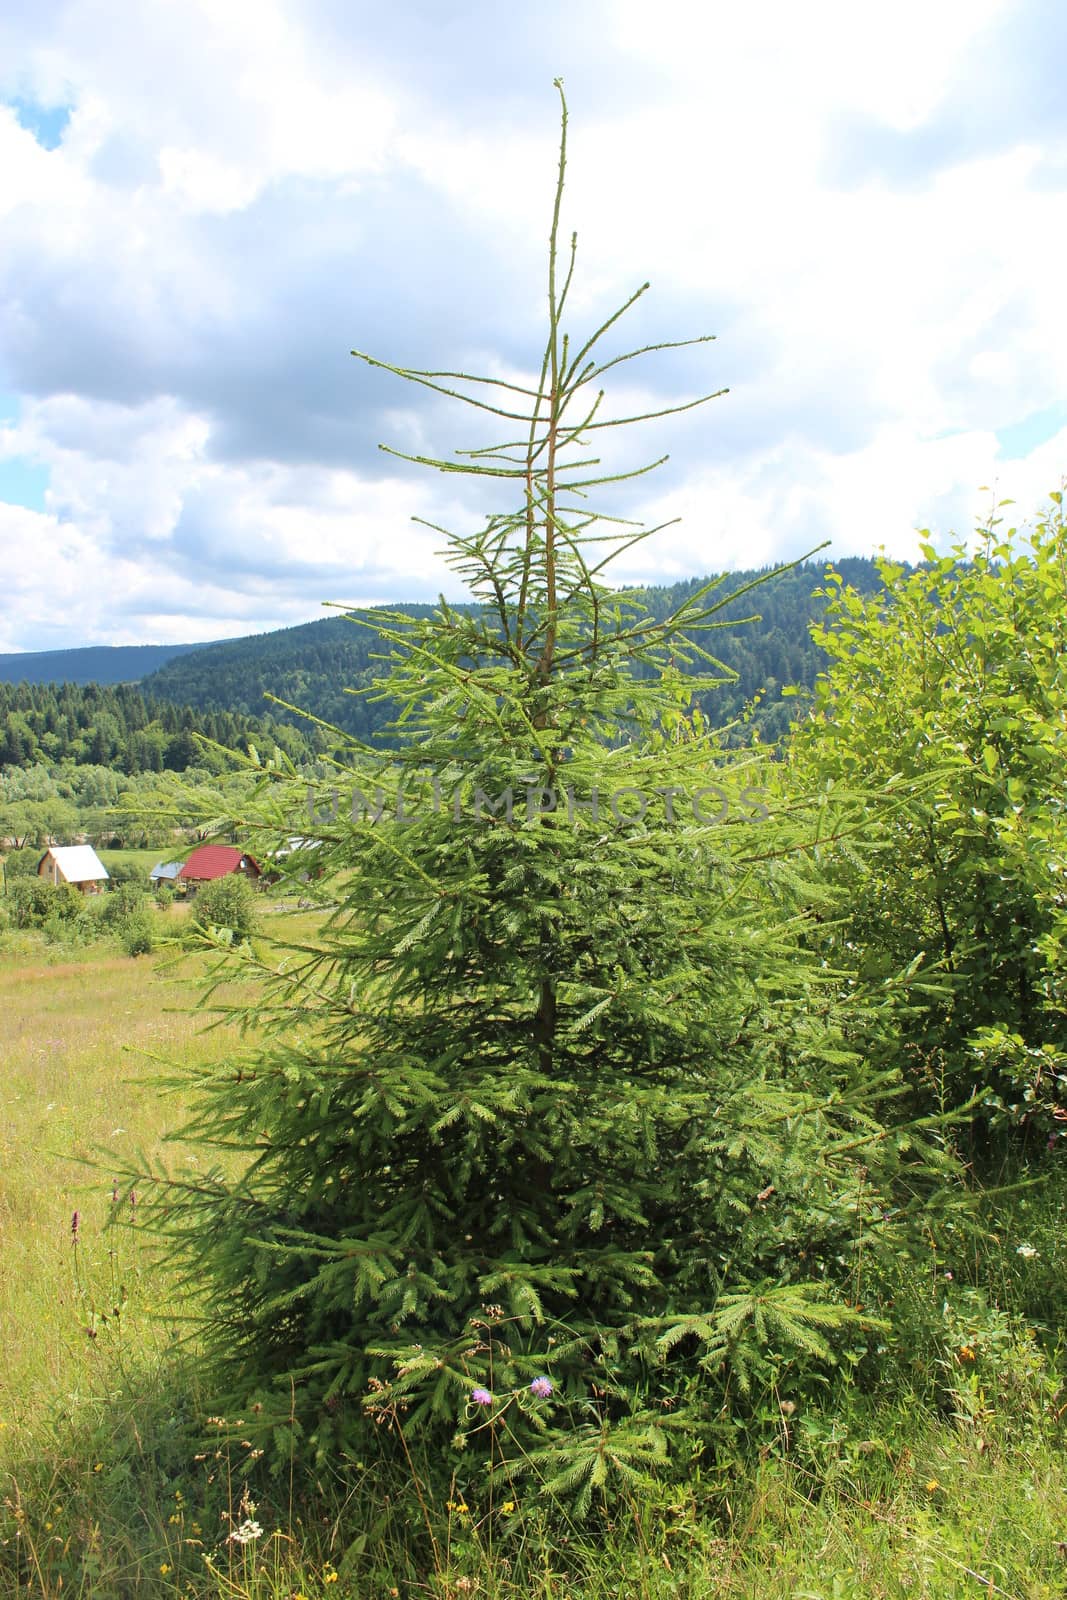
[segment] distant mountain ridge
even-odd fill
[[[349,690],[367,690],[382,673],[388,648],[372,626],[373,609],[360,624],[340,615],[248,638],[220,642],[175,657],[143,682],[145,693],[204,710],[226,710],[246,716],[274,715],[308,729],[307,720],[274,706],[264,697],[269,694],[365,741],[379,741],[394,712],[389,704]],[[758,691],[763,696],[757,720],[764,738],[780,738],[796,713],[796,700],[783,700],[779,691],[786,685],[812,686],[826,659],[810,638],[809,625],[822,616],[826,602],[819,597],[829,565],[845,582],[866,595],[882,587],[877,565],[867,558],[844,558],[835,563],[809,562],[784,572],[722,612],[724,619],[760,614],[761,620],[709,635],[706,644],[737,678],[702,696],[702,707],[715,726],[733,721]],[[662,619],[710,579],[692,578],[667,586],[634,587],[633,598],[643,600],[653,615]],[[761,569],[723,574],[720,596],[732,594],[769,570]],[[434,613],[434,605],[398,603],[385,609],[423,618]]]
[[[269,694],[365,741],[379,740],[393,713],[389,705],[350,690],[367,690],[382,673],[388,648],[373,626],[373,610],[366,613],[370,626],[339,615],[261,634],[197,645],[102,647],[0,656],[0,682],[102,684],[136,683],[146,695],[206,714],[227,712],[241,717],[282,719],[312,735],[307,719],[271,704]],[[740,619],[759,612],[760,619],[709,635],[708,647],[737,678],[702,696],[702,708],[715,726],[734,721],[758,692],[762,697],[757,719],[763,738],[780,738],[796,713],[796,701],[780,696],[783,685],[812,686],[826,659],[810,638],[810,624],[822,617],[826,602],[820,595],[829,566],[857,591],[868,595],[882,587],[875,561],[851,556],[835,562],[808,562],[783,573],[739,600],[735,613]],[[670,585],[635,587],[632,593],[661,619],[710,579],[693,578]],[[729,596],[766,573],[768,568],[725,573],[718,594]],[[434,613],[435,605],[399,602],[381,609],[423,618]]]
[[[0,654],[0,682],[10,683],[53,684],[67,683],[83,686],[93,683],[106,686],[138,682],[147,675],[161,668],[174,657],[203,649],[204,644],[195,644],[81,647],[63,650]]]

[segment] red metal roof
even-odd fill
[[[210,881],[230,874],[240,869],[243,862],[251,868],[253,875],[259,875],[260,868],[252,857],[237,847],[214,845],[205,845],[194,851],[185,862],[178,876],[187,881]]]

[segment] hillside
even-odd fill
[[[240,743],[247,734],[263,736],[263,721],[288,723],[310,736],[307,720],[270,704],[270,694],[362,739],[382,740],[390,717],[390,706],[347,691],[367,689],[381,672],[386,647],[374,628],[337,616],[267,633],[204,645],[102,647],[0,656],[0,685],[36,686],[37,694],[10,691],[0,697],[0,765],[59,759],[110,761],[127,771],[156,770],[182,759],[174,740],[195,728],[227,744],[231,731]],[[757,720],[764,738],[775,739],[785,731],[797,704],[781,697],[782,685],[810,686],[826,661],[807,631],[826,603],[814,592],[823,586],[826,565],[809,563],[785,573],[724,611],[724,619],[760,616],[712,636],[715,652],[737,678],[702,697],[705,712],[717,726],[731,722],[759,690],[764,694]],[[67,701],[61,709],[50,700],[46,685],[129,686],[135,683],[154,705],[147,709],[131,698],[120,705]],[[641,591],[652,613],[661,618],[707,579],[694,579]],[[874,561],[850,557],[834,564],[847,583],[866,594],[881,585]],[[753,569],[724,576],[722,594],[734,593],[760,574]],[[255,728],[226,728],[218,716],[227,713],[256,722]],[[433,606],[397,604],[415,618],[430,615]],[[100,712],[106,712],[102,734],[96,732]],[[187,710],[173,723],[173,707]]]
[[[387,705],[345,691],[366,689],[381,671],[380,657],[386,647],[374,629],[339,616],[257,636],[213,644],[175,657],[144,681],[143,688],[155,696],[204,710],[226,709],[247,716],[261,716],[267,711],[301,725],[303,719],[270,706],[263,696],[270,693],[362,739],[380,738],[391,716]],[[814,593],[823,585],[826,567],[821,561],[795,568],[725,610],[722,616],[743,618],[758,612],[760,619],[714,635],[714,650],[738,678],[704,697],[704,709],[717,726],[733,720],[757,691],[765,691],[759,719],[763,736],[774,739],[785,731],[796,704],[781,697],[782,685],[811,685],[826,660],[809,638],[809,623],[821,616],[825,602]],[[642,591],[653,614],[662,617],[707,579],[694,579]],[[847,583],[867,594],[881,585],[874,561],[850,557],[834,564]],[[754,570],[728,574],[723,581],[723,594],[734,593],[759,575]],[[434,608],[423,605],[399,606],[413,616],[427,616]]]
[[[183,770],[206,761],[204,750],[194,735],[200,734],[229,749],[243,748],[250,742],[265,748],[280,742],[296,760],[311,754],[304,732],[261,716],[252,719],[224,710],[192,709],[143,694],[130,685],[0,684],[0,769],[63,765],[108,767],[128,775]]]
[[[51,651],[0,654],[0,683],[61,684],[86,685],[92,683],[107,685],[136,682],[177,656],[204,648],[196,644],[173,645],[97,646]]]

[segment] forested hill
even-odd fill
[[[383,672],[380,657],[385,647],[374,629],[338,616],[249,638],[214,644],[172,659],[142,684],[146,692],[202,710],[226,709],[249,716],[284,715],[263,699],[268,692],[363,739],[372,739],[390,718],[389,705],[344,692],[365,687]],[[826,604],[813,593],[825,583],[826,563],[812,563],[790,570],[723,610],[723,619],[760,613],[761,620],[712,634],[709,646],[737,675],[737,680],[704,697],[704,709],[716,726],[731,721],[759,689],[765,692],[758,720],[765,738],[782,735],[795,711],[795,702],[781,698],[782,685],[811,685],[824,663],[824,655],[811,641],[808,628]],[[640,591],[651,611],[660,618],[708,580],[696,579]],[[850,557],[832,564],[848,584],[866,594],[881,586],[874,561]],[[759,575],[754,570],[727,574],[720,593],[733,593]],[[432,614],[433,606],[397,604],[412,617]]]
[[[61,684],[87,685],[91,683],[106,685],[137,682],[177,656],[204,648],[196,644],[177,645],[97,646],[63,650],[0,654],[0,683]]]
[[[303,732],[262,718],[252,719],[223,710],[194,710],[143,694],[131,686],[0,684],[0,768],[64,763],[98,765],[133,775],[145,772],[182,771],[210,760],[194,735],[199,733],[229,749],[246,748],[250,742],[266,750],[278,742],[297,760],[310,754]]]

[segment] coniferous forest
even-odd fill
[[[387,645],[376,629],[374,609],[360,616],[329,618],[270,633],[186,649],[134,684],[85,684],[63,679],[84,652],[54,652],[48,659],[55,682],[21,680],[20,657],[8,657],[0,672],[0,767],[60,763],[108,765],[129,774],[183,770],[195,762],[193,733],[229,747],[272,738],[296,759],[327,747],[330,741],[302,712],[364,741],[386,741],[395,706],[371,694]],[[810,632],[825,610],[826,561],[812,561],[779,573],[773,582],[724,613],[740,620],[717,638],[716,650],[725,670],[716,686],[697,695],[703,714],[720,728],[746,715],[746,729],[756,726],[765,742],[780,739],[805,703],[782,697],[782,689],[811,690],[829,658]],[[632,591],[654,617],[662,618],[708,580],[702,579]],[[857,593],[869,594],[882,586],[876,561],[850,556],[832,566]],[[747,587],[762,574],[755,570],[731,572],[722,577],[722,595]],[[428,618],[435,608],[400,603],[406,615]],[[735,739],[749,736],[738,727]]]
[[[380,676],[387,646],[375,626],[377,610],[362,613],[360,622],[340,616],[255,637],[211,645],[176,658],[144,680],[144,691],[200,710],[228,710],[248,716],[261,716],[268,693],[363,740],[379,740],[396,707],[367,693]],[[825,602],[816,592],[824,587],[827,557],[789,570],[724,613],[724,618],[759,618],[719,633],[715,647],[725,670],[714,690],[702,693],[702,710],[720,727],[739,717],[758,694],[762,698],[755,719],[765,739],[779,738],[797,712],[796,702],[782,701],[781,688],[796,685],[810,690],[827,657],[810,635],[810,625],[821,617]],[[632,591],[653,617],[661,620],[710,578],[695,578],[687,582]],[[881,586],[875,561],[847,557],[834,566],[857,592],[868,593]],[[722,577],[723,596],[746,587],[760,574],[741,570]],[[426,619],[434,607],[400,604],[406,615]],[[299,716],[276,706],[273,713],[301,725]]]
[[[245,747],[249,741],[274,742],[295,757],[308,756],[310,746],[301,733],[264,715],[250,717],[224,709],[197,709],[144,693],[132,685],[0,684],[0,768],[23,768],[36,765],[100,765],[131,776],[147,773],[182,772],[204,760],[204,749],[196,735],[228,749]]]

